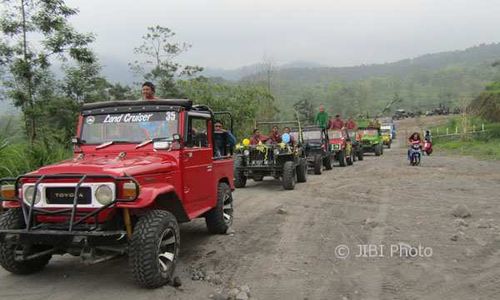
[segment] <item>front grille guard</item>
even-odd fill
[[[118,176],[95,174],[97,175],[73,174],[59,174],[55,175],[25,175],[14,178],[4,178],[0,179],[0,187],[4,184],[10,184],[14,183],[15,191],[15,198],[11,199],[3,199],[0,195],[0,204],[4,201],[17,201],[22,209],[26,226],[25,231],[37,230],[42,224],[36,224],[36,217],[41,215],[50,216],[69,216],[69,221],[61,226],[61,228],[67,228],[69,232],[72,232],[76,226],[80,225],[87,220],[94,217],[94,227],[88,230],[95,230],[98,226],[98,218],[95,216],[104,210],[112,206],[118,202],[126,202],[135,201],[139,194],[139,184],[133,177],[127,176]],[[75,194],[71,208],[67,208],[55,210],[48,210],[34,207],[39,185],[44,181],[51,179],[76,179],[78,181],[75,187]],[[81,185],[91,179],[111,179],[115,184],[115,191],[116,199],[108,204],[88,212],[78,212],[78,192]],[[32,200],[29,205],[22,200],[19,196],[20,183],[26,179],[35,179],[36,181]],[[132,199],[128,198],[124,199],[118,198],[118,182],[131,181],[136,184],[136,197]]]

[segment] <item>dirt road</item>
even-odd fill
[[[406,148],[397,144],[391,149],[385,151],[382,157],[369,156],[352,167],[336,168],[321,175],[309,175],[307,184],[297,184],[295,191],[283,191],[279,182],[269,179],[257,184],[252,182],[244,189],[238,189],[234,195],[236,203],[234,234],[219,236],[208,236],[203,220],[181,226],[181,255],[177,273],[183,284],[180,288],[166,287],[153,291],[136,288],[127,271],[127,259],[121,258],[91,266],[80,265],[78,258],[66,256],[54,259],[43,272],[25,277],[13,276],[0,269],[0,299],[191,299],[208,299],[209,295],[219,292],[225,295],[234,286],[249,285],[252,298],[263,299],[500,299],[500,210],[499,206],[500,178],[500,164],[496,162],[485,162],[466,157],[452,157],[437,153],[430,157],[424,157],[422,167],[409,167],[406,158]],[[192,280],[193,269],[217,274],[223,281],[215,285],[213,280]],[[451,215],[456,204],[466,204],[472,216],[461,220]],[[426,121],[405,120],[400,125],[400,130],[407,130]],[[358,258],[360,248],[372,251]],[[411,245],[416,252],[404,250]],[[350,251],[346,258],[347,246]]]

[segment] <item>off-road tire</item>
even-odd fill
[[[208,231],[213,234],[225,234],[229,228],[232,224],[233,220],[233,200],[231,190],[227,183],[222,182],[218,184],[217,199],[216,207],[212,208],[205,216],[205,219]]]
[[[23,261],[15,261],[16,244],[8,244],[3,241],[0,244],[0,265],[6,270],[14,274],[23,275],[27,275],[41,271],[48,263],[53,255],[46,255],[31,260]],[[24,217],[21,209],[9,209],[0,216],[0,229],[20,229],[25,227]],[[36,251],[32,252],[36,254]]]
[[[247,177],[246,177],[241,169],[243,165],[243,161],[241,157],[236,157],[236,158],[234,162],[234,184],[236,188],[241,188],[245,187],[247,181]]]
[[[285,190],[293,190],[295,186],[295,181],[296,177],[294,163],[293,161],[286,161],[283,166],[283,170],[282,183]]]
[[[328,152],[327,155],[324,157],[323,162],[324,166],[326,170],[332,170],[332,161],[331,156]]]
[[[130,242],[129,255],[129,265],[134,278],[138,285],[145,288],[157,288],[166,285],[173,277],[179,252],[180,242],[180,236],[178,223],[174,215],[167,211],[161,210],[151,210],[139,219],[136,225]],[[161,270],[160,259],[162,240],[167,233],[169,237],[166,241],[171,241],[167,245],[172,247],[169,253],[173,254],[173,257],[164,258],[169,260],[167,270]]]
[[[354,155],[352,151],[351,150],[351,154],[347,157],[346,156],[346,161],[347,165],[351,166],[352,164],[353,166],[354,159]]]
[[[304,158],[300,158],[300,162],[298,166],[296,171],[297,173],[297,182],[302,183],[307,182],[307,160]]]
[[[314,158],[314,174],[319,175],[323,174],[322,173],[322,170],[323,164],[321,156],[317,155]]]
[[[358,154],[358,160],[361,161],[364,159],[364,153],[362,149],[359,150],[357,156]]]
[[[263,181],[264,176],[262,175],[253,175],[252,178],[255,182],[258,182]]]
[[[380,150],[384,147],[381,147],[381,144],[377,144],[374,148],[375,157],[376,156],[380,156],[382,154],[382,150]]]
[[[341,167],[345,167],[346,165],[345,150],[340,150],[342,151],[339,151],[337,155],[337,159],[339,162],[339,166]]]

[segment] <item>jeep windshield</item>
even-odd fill
[[[178,113],[174,111],[164,111],[162,112],[141,112],[91,115],[85,116],[83,122],[80,138],[84,144],[99,144],[113,142],[118,142],[141,143],[147,140],[158,139],[164,139],[171,140],[173,134],[178,133]]]
[[[328,134],[330,139],[338,139],[343,137],[342,132],[339,130],[329,130]]]
[[[371,136],[375,136],[378,135],[378,130],[374,129],[367,129],[363,130],[363,135]]]
[[[303,131],[303,134],[304,140],[320,140],[321,138],[321,131]]]

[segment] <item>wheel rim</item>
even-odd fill
[[[159,252],[158,259],[161,271],[164,273],[168,273],[171,269],[174,262],[177,249],[177,239],[175,233],[171,228],[167,228],[162,234],[159,247]]]
[[[230,194],[229,193],[225,193],[223,199],[223,218],[226,225],[230,225],[232,223],[233,207],[232,198]]]

